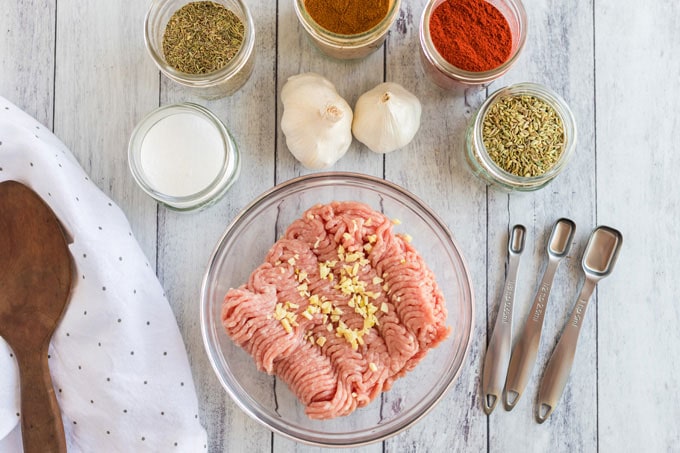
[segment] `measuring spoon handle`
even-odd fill
[[[551,356],[540,384],[536,417],[538,423],[543,423],[552,413],[556,407],[561,397],[565,387],[571,370],[575,355],[578,339],[588,304],[596,283],[590,279],[586,279],[576,304],[562,333],[559,341]]]
[[[487,416],[491,413],[500,399],[511,352],[513,308],[515,296],[516,283],[520,258],[524,245],[524,236],[525,230],[523,226],[518,225],[513,228],[509,243],[509,260],[508,271],[503,291],[499,310],[494,328],[485,357],[482,384],[483,408]]]
[[[512,353],[503,394],[504,406],[509,411],[513,409],[523,394],[534,366],[538,351],[545,313],[555,273],[560,262],[558,258],[551,258],[545,271],[526,322]]]

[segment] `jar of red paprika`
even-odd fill
[[[524,7],[520,0],[430,0],[423,11],[420,24],[421,61],[426,72],[436,84],[445,89],[450,89],[462,85],[485,85],[505,74],[516,61],[525,44],[527,31],[527,19]]]

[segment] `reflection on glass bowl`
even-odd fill
[[[442,397],[460,372],[470,343],[474,306],[472,286],[465,262],[450,232],[441,220],[419,200],[398,186],[380,179],[359,174],[334,172],[314,174],[297,178],[279,185],[257,198],[236,217],[217,244],[209,263],[201,290],[201,323],[204,342],[211,363],[222,385],[239,407],[254,419],[273,431],[303,443],[324,446],[357,446],[387,438],[407,428],[427,414]],[[413,371],[395,382],[394,386],[371,403],[347,416],[329,420],[311,420],[304,414],[304,407],[281,380],[258,371],[252,358],[228,337],[221,323],[221,307],[226,292],[244,283],[250,274],[263,260],[269,248],[288,226],[311,206],[332,201],[360,201],[392,218],[402,220],[394,231],[411,234],[413,244],[433,271],[446,300],[448,312],[447,322],[452,331],[449,338],[428,354]]]

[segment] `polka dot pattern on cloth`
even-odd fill
[[[18,180],[36,192],[51,206],[72,242],[69,246],[76,270],[69,306],[50,343],[48,361],[62,414],[69,452],[112,451],[154,452],[159,451],[204,452],[207,436],[197,417],[198,404],[185,348],[175,319],[158,280],[133,236],[128,222],[121,210],[92,183],[68,149],[50,131],[0,96],[0,181]],[[16,435],[20,419],[18,372],[14,355],[8,345],[0,339],[0,451],[10,442],[18,442],[14,451],[19,448],[21,437]]]

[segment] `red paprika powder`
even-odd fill
[[[499,10],[485,0],[446,0],[433,10],[429,24],[431,40],[438,52],[446,61],[460,69],[472,72],[480,72],[492,70],[507,61],[512,51],[512,33],[507,20]]]

